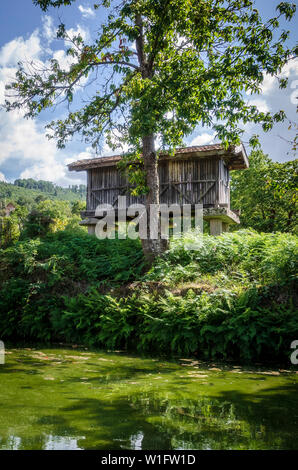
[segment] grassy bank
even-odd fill
[[[136,241],[126,240],[99,241],[79,231],[57,232],[42,239],[26,240],[0,251],[0,338],[9,341],[69,342],[110,349],[125,348],[145,352],[191,355],[195,354],[205,359],[235,359],[243,362],[272,360],[288,362],[291,352],[289,344],[298,337],[297,300],[295,290],[298,245],[296,236],[287,234],[261,234],[251,231],[241,231],[217,237],[189,235],[186,239],[173,241],[168,253],[146,272],[140,244]]]

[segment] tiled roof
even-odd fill
[[[189,156],[200,153],[205,153],[211,156],[215,156],[220,154],[229,158],[239,165],[239,169],[248,167],[248,161],[245,149],[242,145],[238,147],[231,147],[227,152],[221,144],[213,144],[211,145],[185,147],[176,149],[175,156],[189,154]],[[115,155],[113,156],[108,156],[89,159],[79,160],[69,164],[68,164],[69,171],[80,171],[103,166],[114,166],[121,160],[122,156],[120,155]],[[160,158],[162,159],[168,157],[167,152],[160,152]]]

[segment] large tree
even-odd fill
[[[278,5],[275,17],[264,23],[252,0],[103,0],[93,5],[105,19],[98,26],[98,35],[92,43],[85,43],[80,35],[70,38],[65,25],[61,24],[57,36],[71,42],[67,53],[73,64],[65,70],[54,58],[42,68],[40,64],[20,64],[15,81],[10,84],[6,106],[7,110],[25,108],[27,117],[34,117],[47,108],[52,107],[65,99],[70,105],[67,117],[50,123],[50,137],[55,137],[60,148],[76,133],[81,133],[86,142],[98,148],[104,135],[110,144],[116,146],[124,142],[130,146],[126,158],[130,182],[146,193],[146,205],[159,204],[159,185],[157,167],[158,156],[155,146],[157,138],[163,148],[172,150],[182,143],[183,137],[192,132],[197,124],[215,129],[224,146],[239,144],[245,122],[260,123],[265,131],[271,130],[273,123],[285,119],[283,110],[274,114],[259,111],[255,106],[249,105],[245,94],[259,93],[265,74],[278,75],[282,68],[298,52],[287,47],[288,32],[280,29],[280,18],[292,19],[296,8],[293,3],[282,2]],[[152,258],[164,249],[164,241],[160,239],[143,241],[144,252]],[[92,92],[87,93],[80,108],[73,99],[75,91],[82,80],[89,80]],[[76,0],[33,0],[44,12],[50,7],[73,5]],[[286,87],[286,79],[279,79],[280,87]],[[130,165],[129,161],[139,161],[141,165]],[[257,137],[252,135],[251,144],[256,143]]]

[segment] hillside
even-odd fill
[[[74,186],[71,188],[63,188],[59,186],[56,186],[49,182],[41,182],[35,181],[36,185],[33,183],[30,184],[30,180],[16,180],[15,184],[3,182],[0,182],[0,202],[2,206],[10,202],[20,205],[30,206],[35,202],[42,199],[61,200],[72,202],[79,200],[84,202],[86,198],[86,187],[83,185],[79,186]],[[24,185],[16,184],[16,182],[20,182],[23,181]],[[25,181],[29,182],[26,188]],[[46,184],[38,184],[39,183],[48,183]]]

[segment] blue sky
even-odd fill
[[[79,31],[87,40],[94,36],[101,17],[101,11],[94,12],[92,6],[95,1],[78,0],[70,7],[52,8],[45,14],[29,0],[1,0],[0,5],[0,102],[3,102],[4,86],[14,74],[18,61],[31,59],[44,61],[54,53],[61,61],[65,60],[65,48],[63,42],[54,40],[55,27],[61,20],[72,33]],[[20,177],[27,178],[46,179],[64,185],[85,182],[85,174],[69,173],[66,164],[77,159],[92,157],[91,149],[81,142],[79,136],[75,139],[63,150],[57,150],[54,142],[46,140],[44,124],[62,113],[63,109],[46,113],[34,120],[25,120],[16,113],[6,113],[0,110],[0,180],[12,181]],[[262,94],[248,97],[249,102],[255,104],[262,110],[277,111],[284,108],[289,118],[297,121],[295,99],[298,93],[298,60],[291,62],[283,71],[283,75],[289,78],[289,87],[285,90],[279,90],[276,81],[270,77],[265,77]],[[265,134],[254,125],[247,125],[243,139],[245,143],[252,134],[259,133],[263,150],[275,160],[284,161],[294,157],[288,153],[291,147],[280,137],[289,138],[288,123],[277,125],[270,133]],[[198,127],[194,133],[185,140],[186,145],[200,145],[212,143],[216,137],[211,131]],[[265,19],[274,16],[276,6],[281,0],[256,0],[256,5]],[[292,32],[291,45],[297,40],[298,21],[298,15],[292,22],[281,25]],[[105,155],[112,153],[105,144],[102,151]]]

